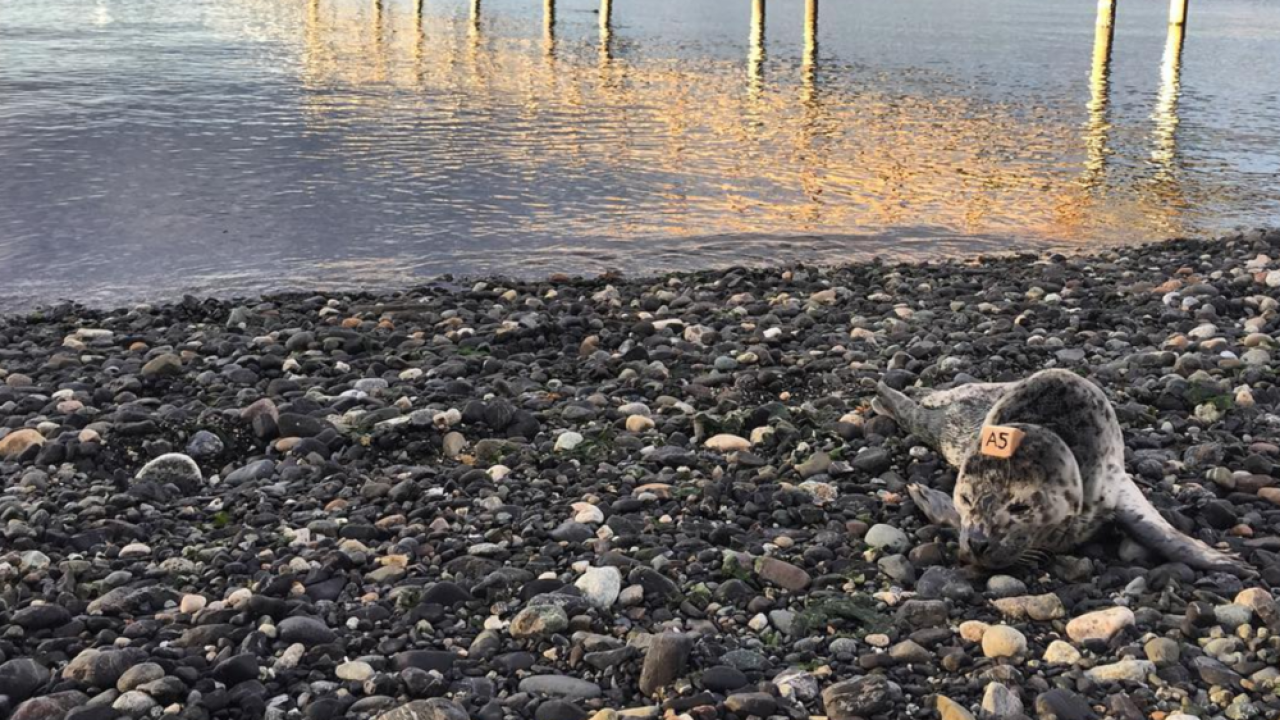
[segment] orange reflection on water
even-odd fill
[[[383,179],[428,182],[444,168],[516,173],[536,184],[544,173],[568,173],[598,185],[615,177],[642,176],[649,190],[639,198],[629,186],[596,198],[598,212],[560,217],[554,203],[533,200],[508,222],[531,231],[553,227],[590,235],[606,217],[610,234],[623,238],[717,233],[820,234],[919,226],[942,227],[969,234],[1014,234],[1055,240],[1086,241],[1099,228],[1134,227],[1134,238],[1180,233],[1181,178],[1176,171],[1176,127],[1181,28],[1171,28],[1153,134],[1155,175],[1142,182],[1110,178],[1109,76],[1115,5],[1100,2],[1083,127],[1047,114],[1031,117],[1014,105],[956,95],[914,95],[879,90],[873,76],[852,84],[820,52],[818,0],[804,0],[802,47],[765,50],[766,0],[751,0],[749,35],[743,45],[748,81],[741,83],[742,61],[680,59],[617,48],[612,0],[601,0],[595,41],[567,37],[558,29],[555,0],[544,0],[541,32],[530,35],[472,0],[465,12],[385,1],[311,0],[300,58],[305,107],[315,132],[338,128],[347,151]],[[475,207],[482,215],[523,198],[501,197]],[[431,135],[430,147],[408,152],[418,131]]]

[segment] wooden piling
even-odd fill
[[[1179,124],[1178,105],[1180,94],[1180,83],[1181,61],[1185,32],[1183,25],[1170,23],[1161,69],[1161,83],[1153,115],[1155,123],[1152,157],[1159,169],[1159,176],[1172,177],[1176,163],[1177,152],[1176,131]]]
[[[1110,124],[1108,119],[1110,66],[1114,32],[1115,0],[1099,0],[1096,26],[1090,78],[1090,100],[1088,104],[1088,120],[1085,136],[1087,154],[1082,185],[1090,190],[1103,186],[1107,161],[1111,151],[1109,147]]]
[[[1188,10],[1189,0],[1171,0],[1170,5],[1170,10],[1169,25],[1181,27],[1186,25]]]

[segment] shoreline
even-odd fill
[[[965,263],[975,259],[993,260],[1010,257],[1090,254],[1172,241],[1164,237],[1108,241],[1095,250],[1061,237],[1021,239],[1013,235],[965,235],[922,229],[913,233],[865,235],[844,234],[670,236],[633,239],[597,238],[585,245],[569,245],[532,254],[521,272],[470,270],[451,272],[431,268],[420,275],[392,271],[393,258],[372,259],[308,276],[288,272],[269,281],[264,274],[195,274],[178,286],[163,280],[145,292],[125,294],[123,287],[157,282],[157,278],[141,276],[81,291],[81,297],[50,300],[51,280],[16,285],[12,282],[0,291],[0,316],[19,314],[68,303],[106,312],[134,306],[171,304],[188,296],[232,302],[252,302],[260,299],[311,294],[332,296],[403,293],[439,285],[467,287],[477,282],[534,283],[562,274],[580,283],[604,276],[620,276],[628,282],[650,282],[673,275],[697,275],[738,269],[769,270],[800,266],[827,269],[878,262],[889,264]],[[554,270],[564,255],[590,253],[592,248],[607,249],[601,256],[582,261],[578,270],[565,273]],[[647,253],[641,261],[622,262],[616,256],[624,254],[629,244],[645,245]],[[684,244],[693,242],[700,262],[692,268],[670,258],[689,255]],[[651,260],[660,270],[634,273],[634,266]],[[475,253],[463,254],[463,268],[476,264]],[[789,258],[784,262],[768,259],[774,252]],[[498,261],[497,268],[510,267],[510,261]],[[31,305],[24,297],[42,298]],[[513,250],[498,248],[499,256]],[[428,269],[440,263],[427,263]],[[746,243],[745,254],[739,244]]]
[[[292,293],[237,300],[195,299],[103,311],[66,304],[0,318],[0,628],[0,718],[69,720],[161,714],[178,718],[454,718],[561,720],[622,717],[827,718],[980,717],[1266,718],[1280,712],[1280,608],[1270,594],[1280,580],[1280,231],[1252,231],[1234,239],[1167,241],[1071,255],[701,271],[642,278],[489,279],[376,293]],[[1042,567],[986,576],[958,561],[954,532],[927,524],[904,492],[909,481],[949,490],[956,474],[935,454],[865,407],[879,379],[897,388],[1019,379],[1047,367],[1069,367],[1102,385],[1125,427],[1127,470],[1181,531],[1239,552],[1261,572],[1257,581],[1203,573],[1153,555],[1112,531]]]

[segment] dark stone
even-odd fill
[[[224,660],[214,667],[212,674],[214,679],[228,686],[234,686],[247,681],[257,679],[259,670],[257,658],[252,654],[240,654]]]
[[[741,693],[730,695],[725,702],[726,709],[740,716],[768,717],[773,714],[777,707],[777,701],[773,696],[762,692],[753,692],[749,693]]]
[[[63,678],[76,681],[86,686],[104,689],[113,687],[124,672],[134,665],[144,662],[147,656],[142,650],[133,647],[115,650],[95,651],[87,650],[76,656],[64,669],[62,673]]]
[[[322,620],[316,618],[303,616],[295,616],[284,619],[278,626],[280,639],[286,643],[300,643],[307,646],[327,644],[333,642],[337,636]]]
[[[709,668],[702,673],[702,683],[707,689],[717,692],[726,692],[736,690],[746,686],[749,681],[745,674],[734,668],[722,665]]]
[[[283,437],[294,437],[307,438],[317,436],[329,425],[320,419],[297,413],[281,413],[277,421],[279,434]]]
[[[941,600],[919,600],[914,599],[905,601],[898,611],[896,617],[898,623],[912,629],[917,629],[940,626],[948,621],[948,611],[946,602]]]
[[[679,601],[684,597],[677,584],[673,581],[655,570],[644,567],[637,567],[630,572],[628,579],[631,584],[637,584],[644,588],[646,598],[667,603]]]
[[[43,686],[50,680],[51,674],[47,668],[29,658],[17,658],[0,664],[0,695],[8,696],[13,702],[20,702],[32,696],[36,690]]]
[[[1096,720],[1097,716],[1085,699],[1067,690],[1061,689],[1053,689],[1040,694],[1035,701],[1035,709],[1038,720]]]
[[[902,698],[902,690],[882,675],[871,675],[831,685],[823,692],[822,697],[826,713],[830,720],[852,720],[887,712]]]
[[[394,665],[396,669],[402,671],[409,668],[416,668],[427,671],[433,670],[442,674],[447,674],[453,667],[457,657],[454,653],[447,651],[413,650],[399,653],[394,658]]]
[[[89,701],[89,697],[80,691],[64,691],[40,697],[30,699],[17,706],[13,713],[8,720],[63,720],[70,711],[85,704]]]
[[[639,682],[639,689],[644,695],[651,696],[659,690],[683,675],[694,641],[692,636],[680,633],[663,633],[653,637],[645,657]]]
[[[587,712],[572,702],[561,700],[549,700],[538,707],[535,713],[535,720],[586,720],[589,716]]]
[[[445,581],[435,583],[427,587],[419,602],[425,604],[437,604],[447,607],[451,607],[472,600],[473,596],[465,589],[454,583]]]

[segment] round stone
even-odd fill
[[[885,524],[876,524],[869,529],[864,538],[865,542],[871,547],[881,549],[887,552],[896,554],[905,553],[910,547],[909,539],[905,532],[893,526]]]
[[[984,655],[989,658],[1004,658],[1021,656],[1025,654],[1027,649],[1027,640],[1023,633],[1015,628],[1004,625],[990,626],[983,634],[981,642]]]
[[[374,668],[368,663],[361,661],[350,661],[338,665],[335,669],[335,675],[340,679],[346,681],[359,682],[363,682],[373,677],[375,673]]]

